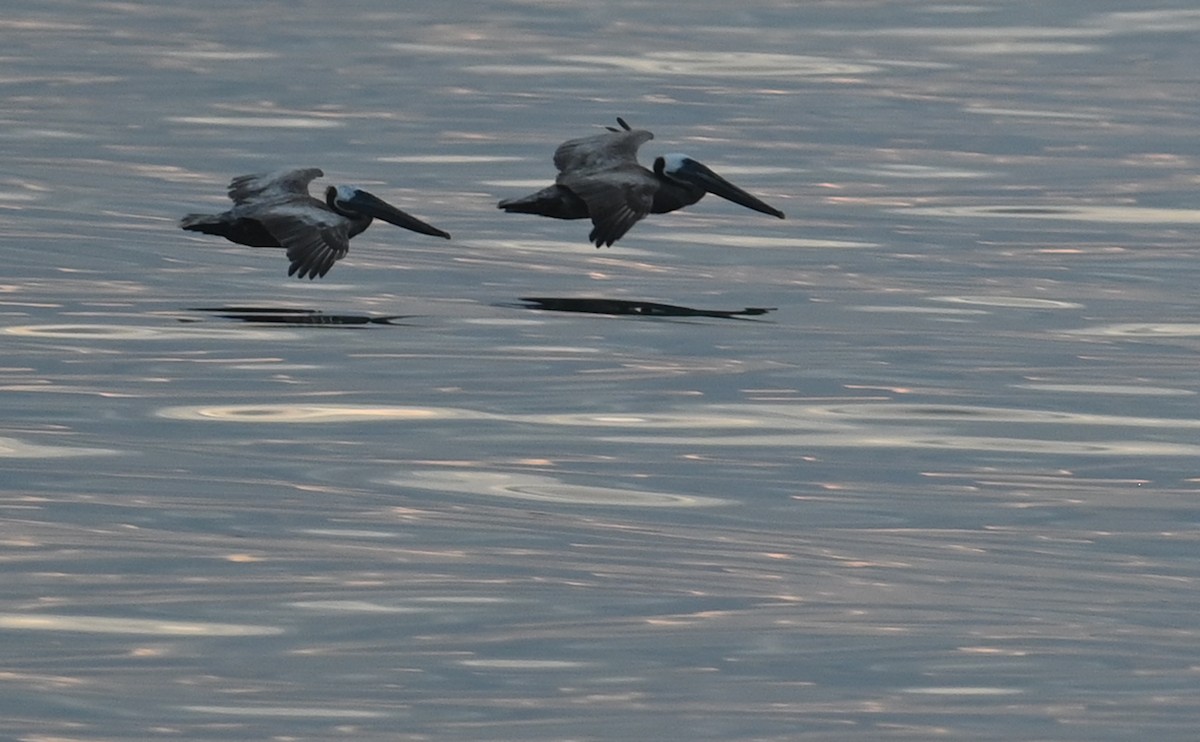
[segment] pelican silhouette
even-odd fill
[[[611,246],[637,222],[650,213],[668,213],[696,203],[708,192],[750,209],[783,219],[783,213],[726,180],[698,161],[684,154],[675,153],[656,157],[651,171],[637,163],[637,152],[641,145],[655,137],[650,131],[631,128],[622,118],[617,118],[620,128],[607,127],[608,133],[565,141],[555,152],[554,163],[559,172],[555,184],[525,197],[500,201],[497,207],[509,213],[526,213],[561,219],[592,218],[593,228],[588,238],[596,247]]]
[[[318,167],[239,176],[233,179],[228,188],[228,195],[234,203],[233,208],[220,214],[187,214],[180,222],[181,229],[222,236],[232,242],[255,247],[286,248],[290,264],[288,275],[312,279],[324,276],[348,252],[350,239],[366,230],[375,217],[414,232],[450,239],[450,235],[390,205],[366,191],[350,186],[328,186],[323,203],[309,195],[308,186],[313,180],[325,174]]]

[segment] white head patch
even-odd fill
[[[340,185],[336,187],[336,197],[339,202],[343,202],[350,201],[358,195],[359,189],[355,187],[346,185]]]
[[[664,172],[668,174],[675,173],[682,169],[686,161],[693,160],[688,155],[680,153],[670,153],[662,156],[664,161]]]

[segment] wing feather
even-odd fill
[[[324,213],[311,209],[283,209],[276,210],[259,218],[264,226],[286,250],[290,263],[288,275],[297,275],[301,278],[316,278],[324,276],[332,267],[335,262],[345,257],[349,249],[349,222],[332,212]]]
[[[638,169],[612,170],[585,176],[565,175],[559,179],[560,184],[569,189],[587,204],[593,227],[588,239],[597,247],[610,246],[628,232],[630,228],[649,213],[653,203],[653,195],[657,185],[650,172]]]
[[[561,144],[557,149],[554,156],[554,163],[559,172],[564,173],[616,167],[637,163],[637,152],[641,145],[653,138],[653,134],[645,129],[625,131],[607,132],[588,137],[569,140]]]
[[[309,196],[308,186],[315,179],[324,175],[323,171],[318,168],[296,169],[246,175],[235,177],[228,186],[228,195],[235,204],[284,199],[298,195]]]

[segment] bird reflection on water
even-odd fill
[[[736,319],[765,315],[775,308],[746,307],[740,310],[719,310],[697,309],[684,306],[642,301],[598,298],[521,297],[520,301],[525,303],[525,308],[550,311],[628,316],[671,317],[702,317]]]
[[[319,310],[309,309],[268,307],[197,307],[189,311],[208,313],[226,319],[230,319],[253,323],[313,326],[349,326],[380,325],[401,325],[399,321],[408,318],[400,315],[378,316],[355,314],[327,314]]]

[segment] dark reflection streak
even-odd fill
[[[241,307],[200,307],[187,310],[197,312],[206,312],[225,319],[232,319],[255,323],[318,326],[348,326],[379,325],[402,326],[405,324],[397,321],[409,318],[401,315],[385,316],[355,315],[351,314],[326,314],[318,310],[289,308]]]
[[[552,311],[627,316],[672,317],[703,317],[733,319],[745,319],[746,317],[763,315],[775,309],[748,307],[741,310],[710,310],[650,302],[597,298],[520,297],[521,308]]]

